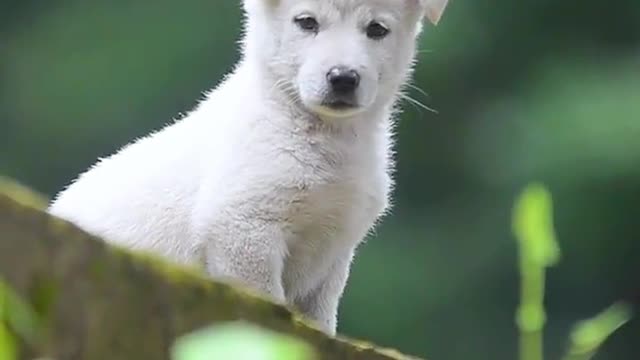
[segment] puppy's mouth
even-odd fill
[[[355,94],[351,94],[343,96],[336,94],[332,94],[330,93],[321,100],[315,103],[311,102],[307,104],[310,110],[320,116],[328,118],[348,118],[360,113],[365,109],[361,103],[356,98]]]
[[[347,99],[327,99],[321,102],[320,106],[316,107],[315,110],[318,114],[323,115],[330,118],[341,118],[350,117],[355,115],[359,113],[363,110],[361,106],[355,100]]]
[[[356,102],[352,100],[338,99],[333,99],[335,100],[323,101],[322,106],[338,111],[345,111],[352,110],[359,107],[357,103]]]

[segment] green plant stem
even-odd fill
[[[543,359],[543,348],[542,331],[535,331],[531,332],[525,332],[521,333],[520,340],[520,360],[539,360]]]
[[[545,320],[544,303],[545,269],[533,263],[523,261],[521,288],[521,304],[518,314],[518,322],[520,329],[520,360],[544,360],[544,354],[543,329]]]
[[[560,250],[557,243],[553,223],[553,205],[551,195],[544,185],[535,183],[528,185],[517,200],[513,215],[513,229],[518,241],[520,257],[519,261],[521,281],[520,298],[520,305],[517,311],[516,321],[520,331],[520,360],[544,360],[544,355],[543,331],[546,320],[544,304],[545,290],[545,274],[546,268],[552,266],[558,262],[560,257]]]

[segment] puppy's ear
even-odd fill
[[[271,8],[275,7],[279,4],[280,0],[242,0],[243,4],[245,8],[245,9],[249,10],[265,8]]]
[[[425,16],[432,24],[437,25],[439,22],[448,4],[448,0],[420,0],[425,10]]]

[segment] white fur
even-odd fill
[[[338,303],[344,289],[355,250],[388,207],[392,182],[392,113],[400,89],[410,74],[421,17],[427,12],[425,1],[407,0],[244,0],[248,18],[243,45],[243,58],[234,71],[187,117],[129,145],[112,156],[100,161],[55,198],[50,212],[110,241],[133,249],[150,251],[181,263],[202,266],[212,277],[237,281],[285,303],[296,306],[329,334],[335,334]],[[330,67],[341,64],[360,70],[363,79],[356,96],[361,107],[342,112],[323,107],[320,100],[328,93],[325,76]],[[322,28],[316,35],[302,32],[291,19],[303,12],[317,16]],[[392,31],[386,39],[372,41],[362,31],[372,20],[382,21]]]

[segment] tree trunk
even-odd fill
[[[152,257],[113,247],[70,224],[46,214],[23,190],[18,197],[14,190],[11,195],[3,194],[0,188],[0,277],[31,305],[44,318],[45,336],[37,346],[26,351],[60,360],[169,359],[171,347],[177,337],[212,324],[238,320],[244,320],[274,330],[299,337],[314,346],[322,359],[410,359],[394,351],[347,339],[331,338],[307,325],[295,312],[227,284],[211,281],[198,273]]]

